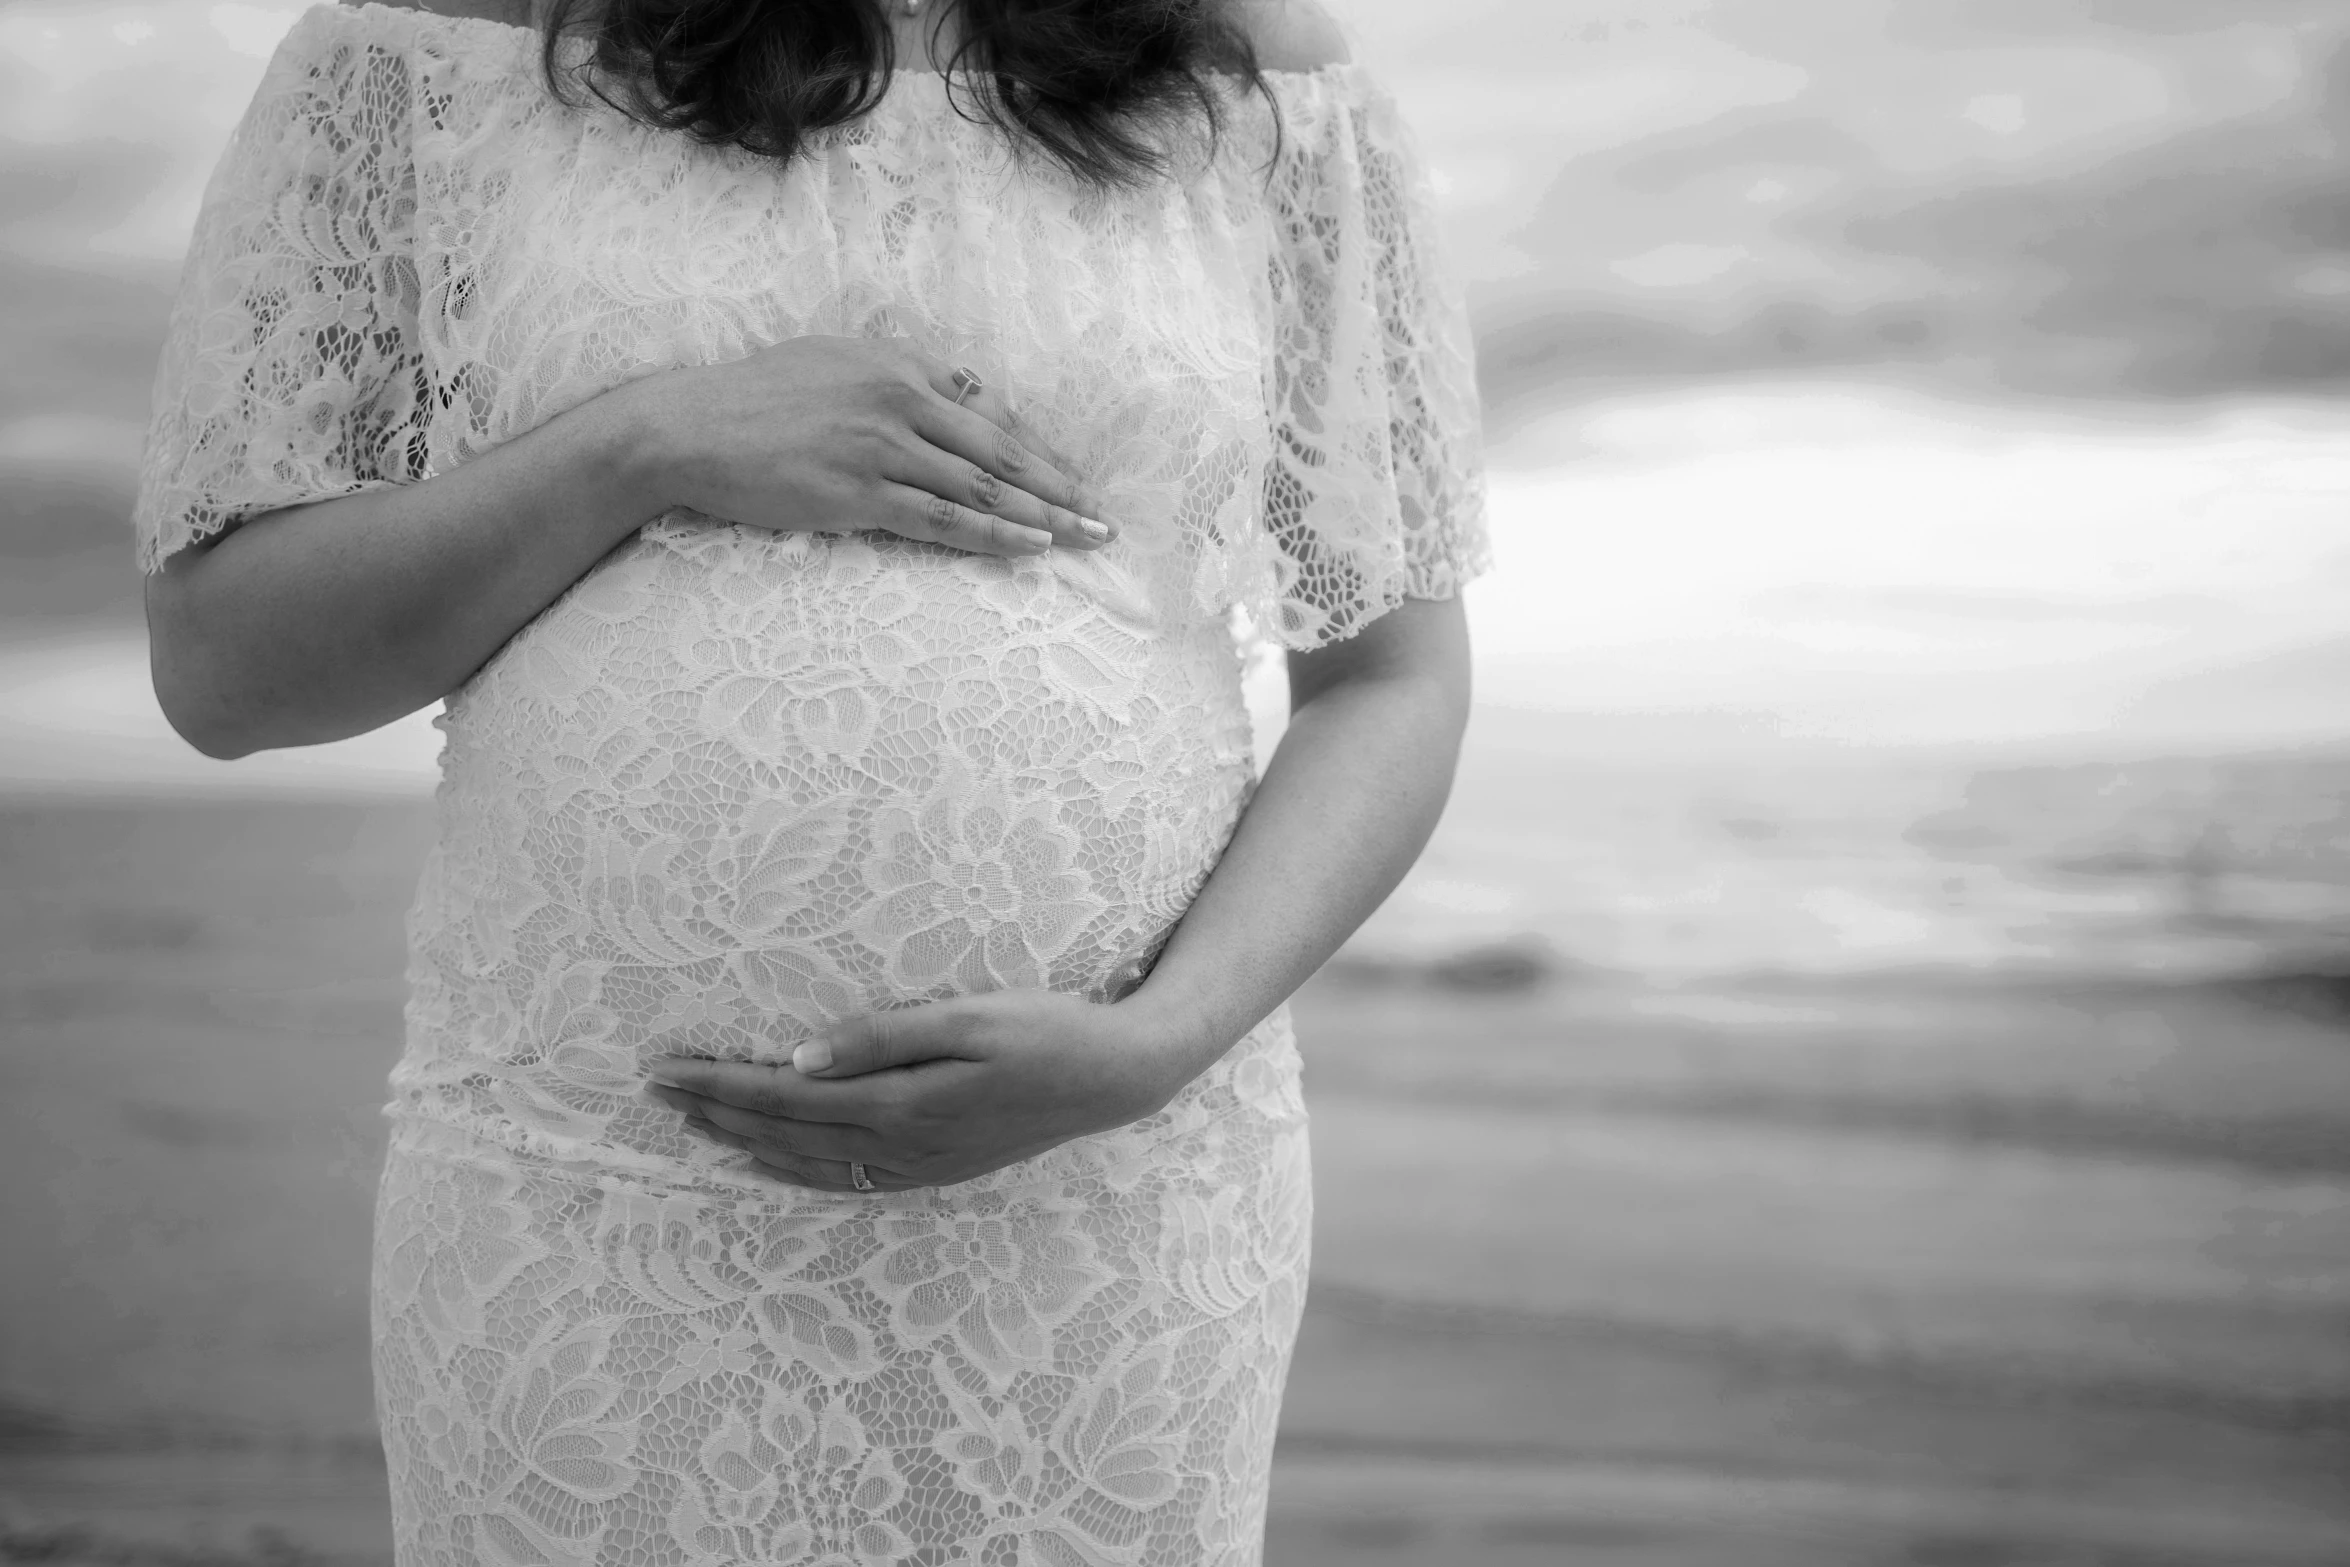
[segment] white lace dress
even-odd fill
[[[440,474],[627,379],[809,333],[910,335],[999,385],[1108,497],[1128,531],[1111,550],[1006,563],[872,535],[778,536],[677,512],[644,529],[524,629],[446,704],[440,836],[413,909],[407,1048],[395,1071],[373,1276],[379,1401],[402,1564],[1241,1564],[1258,1560],[1277,1404],[1304,1288],[1310,1202],[1297,1059],[1285,1015],[1269,1020],[1158,1115],[958,1187],[850,1200],[771,1185],[643,1095],[640,1062],[670,1052],[778,1061],[822,1022],[977,989],[1038,985],[1106,998],[1132,986],[1219,857],[1252,779],[1232,609],[1290,648],[1341,638],[1407,597],[1448,597],[1483,551],[1473,386],[1461,318],[1431,264],[1427,194],[1389,102],[1353,67],[1274,75],[1281,151],[1264,100],[1234,91],[1220,149],[1185,148],[1183,177],[1110,198],[1016,161],[929,76],[900,76],[877,111],[788,168],[551,101],[527,30],[368,5],[308,11],[289,34],[209,190],[164,361],[138,516],[146,564],[257,511]]]

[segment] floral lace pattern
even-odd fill
[[[161,373],[137,519],[147,564],[264,510],[439,474],[630,378],[808,333],[909,334],[1003,387],[1127,524],[1116,549],[1007,563],[870,535],[777,536],[678,511],[645,528],[518,634],[446,706],[440,829],[410,920],[412,994],[376,1235],[378,1382],[402,1563],[1242,1564],[1256,1561],[1278,1396],[1303,1292],[1309,1205],[1296,1051],[1279,1013],[1156,1115],[950,1189],[854,1201],[778,1189],[643,1095],[642,1063],[667,1052],[774,1061],[827,1021],[993,987],[1045,986],[1108,1000],[1137,984],[1224,848],[1250,788],[1249,732],[1229,611],[1291,648],[1344,637],[1406,597],[1446,597],[1483,562],[1473,387],[1461,318],[1431,259],[1428,197],[1390,104],[1351,67],[1273,77],[1281,115],[1236,94],[1224,143],[1190,150],[1185,178],[1108,200],[1019,161],[918,75],[788,169],[549,101],[525,30],[369,6],[312,9],[288,36],[208,193]]]
[[[1303,1299],[1308,1204],[1302,1120],[1247,1112],[1208,1123],[1113,1171],[974,1194],[957,1189],[861,1204],[733,1202],[469,1149],[442,1126],[404,1124],[388,1162],[377,1219],[378,1382],[403,1563],[1227,1563],[1257,1560],[1280,1385]]]

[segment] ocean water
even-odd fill
[[[2350,965],[2350,428],[2350,403],[2251,401],[2200,408],[1980,406],[1892,385],[1782,383],[1621,392],[1522,426],[1494,449],[1495,572],[1468,591],[1481,694],[1452,807],[1420,867],[1353,944],[1358,961],[1409,965],[1495,942],[1529,945],[1570,968],[1681,980],[1899,972],[2183,979]]]
[[[1849,752],[1634,762],[1600,759],[1562,743],[1573,727],[1550,715],[1487,708],[1478,715],[1451,810],[1421,863],[1349,949],[1356,962],[1413,966],[1483,947],[1528,947],[1564,968],[1678,981],[1917,974],[2190,979],[2350,967],[2350,747],[2251,755],[2027,763],[1978,754]]]

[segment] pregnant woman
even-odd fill
[[[1434,265],[1427,189],[1390,102],[1334,49],[1320,13],[1195,0],[574,0],[529,8],[315,7],[292,27],[208,192],[163,365],[139,511],[159,698],[185,736],[215,756],[337,739],[445,701],[440,833],[410,917],[412,990],[375,1231],[375,1368],[401,1563],[1160,1566],[1258,1561],[1276,1411],[1305,1286],[1309,1199],[1298,1059],[1282,1002],[1390,889],[1425,840],[1447,791],[1468,696],[1459,583],[1482,563],[1474,394],[1461,318]],[[1236,624],[1287,651],[1293,719],[1262,780],[1254,779]]]

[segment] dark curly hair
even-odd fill
[[[855,120],[879,102],[896,67],[894,37],[882,0],[547,0],[541,62],[553,90],[568,102],[575,82],[642,123],[789,161],[809,133]],[[942,11],[952,3],[962,34],[947,71],[953,103],[966,118],[993,125],[1099,188],[1135,184],[1167,170],[1166,153],[1153,133],[1185,118],[1219,131],[1218,73],[1262,93],[1266,83],[1250,38],[1224,0],[931,0]],[[569,34],[588,38],[593,53],[569,70],[559,61],[559,45]]]

